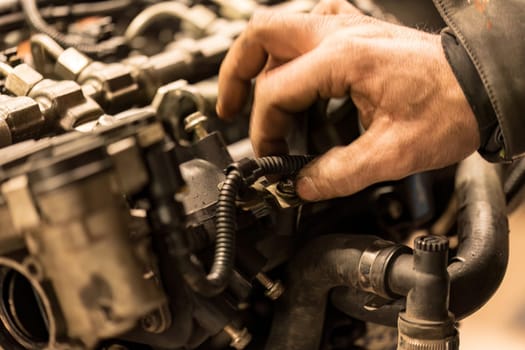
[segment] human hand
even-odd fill
[[[222,118],[230,118],[241,109],[247,98],[252,78],[257,77],[250,130],[250,135],[256,154],[260,156],[287,153],[286,139],[295,114],[306,109],[320,98],[350,96],[358,109],[361,122],[367,131],[350,145],[336,147],[315,160],[300,172],[297,183],[297,193],[306,200],[318,200],[349,195],[377,182],[400,179],[414,173],[446,166],[463,159],[479,147],[479,134],[476,119],[445,57],[439,36],[384,22],[360,14],[357,9],[342,1],[324,1],[310,14],[283,14],[266,11],[255,14],[246,30],[235,42],[222,64],[219,76],[219,93],[217,112]]]

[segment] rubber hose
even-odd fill
[[[243,184],[243,178],[239,170],[233,169],[228,174],[221,188],[217,205],[216,214],[216,246],[213,264],[210,272],[206,279],[222,291],[225,288],[233,270],[233,266],[235,251],[236,215],[236,205],[235,201],[240,188]],[[257,177],[268,175],[293,174],[297,172],[313,158],[312,156],[272,156],[255,159],[255,163],[258,167]],[[254,178],[250,181],[254,182],[257,178]]]
[[[313,156],[298,156],[284,155],[282,156],[271,156],[255,159],[256,162],[261,169],[263,173],[262,175],[269,175],[292,174],[297,172],[314,158]]]
[[[235,200],[240,187],[242,183],[242,178],[239,171],[233,170],[227,176],[221,188],[217,205],[216,214],[216,245],[214,259],[212,267],[207,279],[216,285],[225,287],[229,278],[230,278],[233,267],[236,225],[236,209]]]

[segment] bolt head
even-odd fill
[[[186,117],[184,121],[185,127],[185,131],[188,132],[195,130],[195,128],[199,126],[203,126],[207,121],[207,117],[200,112],[195,112]]]
[[[276,300],[281,297],[285,290],[284,286],[281,281],[275,281],[272,286],[268,289],[266,290],[265,295],[269,298],[273,300]]]
[[[238,350],[242,350],[247,347],[247,345],[251,342],[252,338],[251,334],[250,334],[246,328],[243,329],[243,330],[238,333],[236,337],[233,338],[231,344],[230,342],[230,346]]]

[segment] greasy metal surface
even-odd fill
[[[224,170],[236,159],[254,156],[247,136],[248,107],[234,125],[226,125],[215,118],[218,84],[216,76],[220,62],[262,1],[196,1],[151,3],[147,2],[98,1],[71,4],[69,16],[52,12],[65,9],[50,0],[36,1],[45,19],[59,18],[57,28],[78,39],[80,49],[108,39],[125,40],[132,52],[110,48],[100,55],[62,46],[42,33],[29,40],[30,52],[17,59],[12,52],[0,53],[0,146],[16,145],[0,151],[0,348],[11,350],[37,349],[56,350],[131,350],[146,345],[154,349],[262,349],[317,349],[319,344],[328,344],[331,324],[356,320],[332,310],[334,304],[357,318],[367,319],[373,314],[376,322],[394,323],[405,302],[398,298],[412,287],[412,269],[398,279],[396,294],[390,290],[387,279],[393,260],[403,261],[404,268],[413,262],[407,248],[371,236],[400,241],[408,235],[406,227],[415,228],[430,220],[435,213],[433,183],[416,176],[405,183],[390,183],[355,196],[353,207],[339,211],[345,202],[304,203],[296,196],[293,176],[272,184],[261,182],[251,188],[242,187],[231,199],[235,222],[225,223],[234,228],[237,240],[215,242],[221,221],[215,223],[219,191],[224,184]],[[485,302],[499,282],[505,262],[505,241],[482,235],[460,242],[460,253],[449,270],[456,278],[451,301],[455,309],[468,314]],[[473,190],[459,197],[461,214],[468,219],[459,223],[461,228],[477,232],[494,220],[499,223],[492,233],[504,231],[503,214],[485,200],[474,203],[480,192]],[[222,244],[237,252],[226,291],[207,297],[195,292],[195,285],[205,286],[209,279],[199,280],[214,263],[213,250]],[[369,325],[361,336],[352,333],[359,328],[356,322],[340,336],[348,346],[382,350],[395,348],[397,330]],[[380,211],[379,193],[402,193],[408,203],[389,202],[387,222],[378,215],[361,218],[362,208]],[[313,1],[297,0],[274,4],[282,12],[307,12],[315,5]],[[15,297],[14,270],[26,282],[27,305]],[[480,282],[466,277],[488,272],[492,274],[471,299],[469,287]],[[30,38],[26,27],[0,37],[0,43]],[[357,1],[372,15],[393,19],[368,1]],[[0,26],[7,10],[24,17],[15,4],[0,5]],[[486,258],[478,269],[468,261],[468,253],[473,251]],[[42,318],[45,325],[31,333],[25,321]],[[73,21],[81,13],[96,14],[86,21]],[[495,177],[486,181],[501,205],[498,191],[492,187]],[[305,153],[312,140],[299,137]],[[410,212],[409,226],[397,225]],[[325,350],[343,348],[336,342]],[[332,147],[329,139],[322,146]]]

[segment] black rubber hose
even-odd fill
[[[331,289],[339,286],[358,287],[359,279],[358,265],[364,251],[380,238],[362,235],[346,235],[326,235],[312,240],[294,256],[288,266],[285,283],[287,290],[278,301],[275,308],[271,331],[264,349],[269,350],[318,350],[322,336],[328,294]],[[361,291],[359,295],[365,295]]]
[[[242,169],[238,169],[235,165],[231,167],[221,188],[217,205],[216,214],[216,240],[215,253],[212,268],[206,279],[215,287],[214,292],[222,291],[226,287],[233,270],[234,255],[235,248],[236,214],[237,209],[235,201],[241,186],[246,185],[250,185],[262,176],[271,175],[290,175],[296,173],[306,164],[314,158],[310,156],[274,156],[258,158],[254,160],[254,164],[250,162],[244,163],[253,168],[251,174],[241,174]],[[246,175],[250,178],[248,181]]]
[[[207,279],[215,285],[222,287],[221,290],[226,286],[231,274],[233,267],[235,242],[236,222],[236,209],[235,201],[240,188],[242,184],[242,178],[239,171],[233,170],[227,176],[221,188],[216,209],[216,232],[214,261]]]
[[[400,297],[382,306],[368,307],[373,300],[377,304],[378,299],[372,294],[361,291],[360,272],[363,253],[377,238],[370,236],[337,235],[320,237],[308,243],[289,263],[286,284],[288,288],[276,307],[272,328],[266,349],[276,350],[317,349],[322,335],[326,297],[333,287],[332,301],[337,308],[351,316],[366,321],[396,327],[398,315],[405,307],[404,299]],[[451,278],[450,301],[450,310],[459,319],[466,317],[481,307],[492,295],[500,284],[504,274],[508,258],[508,229],[501,180],[495,168],[486,162],[477,154],[462,162],[456,176],[456,189],[460,207],[458,228],[460,243],[457,254],[447,269]],[[413,269],[413,255],[402,254],[384,266],[384,281],[389,281],[388,289],[399,295],[406,295],[414,285],[416,276]],[[380,266],[385,260],[379,259]]]
[[[271,156],[259,158],[255,159],[255,161],[260,168],[262,172],[262,176],[269,175],[285,175],[292,174],[297,172],[315,157],[311,156],[297,156],[285,155],[283,156]]]
[[[59,32],[49,25],[41,16],[37,5],[36,0],[21,0],[22,9],[23,9],[26,20],[33,29],[39,32],[47,35],[64,47],[73,47],[91,56],[100,56],[115,51],[115,47],[120,47],[124,42],[124,38],[115,37],[101,43],[95,44],[83,43],[78,41],[78,38],[73,38],[65,34]]]
[[[460,164],[456,177],[456,193],[459,204],[458,228],[459,244],[457,253],[448,267],[451,282],[449,309],[459,321],[473,313],[486,303],[498,288],[505,274],[509,255],[509,246],[508,225],[505,201],[500,175],[494,166],[486,162],[475,153]],[[337,308],[349,315],[366,321],[395,327],[398,313],[404,309],[403,303],[395,302],[384,307],[371,310],[365,307],[366,298],[355,298],[355,291],[339,288],[332,293],[332,301]],[[390,269],[389,286],[392,291],[400,295],[406,295],[413,285],[412,257],[404,254],[396,260]]]
[[[525,157],[516,161],[512,164],[506,170],[506,175],[504,185],[504,189],[509,212],[514,211],[519,205],[522,201],[525,193]]]
[[[458,228],[459,244],[457,253],[452,262],[448,267],[451,281],[450,300],[450,310],[455,313],[457,319],[461,319],[471,314],[483,306],[492,296],[496,291],[501,283],[505,274],[509,257],[509,232],[506,203],[499,172],[495,166],[485,161],[478,154],[474,154],[460,164],[456,178],[456,186],[459,208]]]

